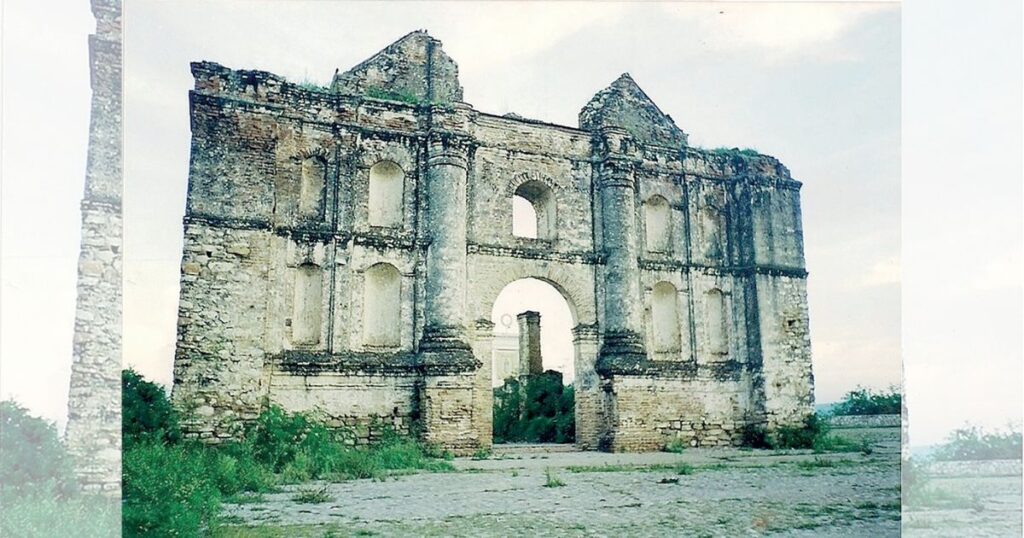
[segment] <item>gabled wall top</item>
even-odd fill
[[[581,129],[595,131],[608,126],[623,128],[642,143],[673,147],[681,147],[687,145],[687,135],[674,122],[671,117],[661,111],[636,83],[628,73],[624,73],[608,87],[598,92],[582,110],[579,115],[579,125]]]
[[[333,91],[340,93],[421,102],[448,103],[462,101],[463,91],[459,82],[457,64],[444,52],[440,41],[428,35],[426,31],[418,30],[403,37],[348,71],[335,75],[331,87]]]

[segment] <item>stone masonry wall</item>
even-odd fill
[[[231,436],[268,403],[324,415],[332,424],[361,427],[385,423],[460,454],[491,446],[491,310],[500,290],[515,280],[532,277],[551,283],[565,298],[574,320],[577,445],[584,449],[654,450],[677,438],[693,446],[734,445],[744,424],[765,423],[771,428],[795,423],[814,408],[798,184],[775,158],[736,151],[709,151],[687,146],[687,136],[626,74],[596,95],[581,111],[579,128],[480,112],[463,102],[456,65],[426,32],[413,32],[355,67],[336,76],[331,88],[304,88],[267,72],[233,70],[207,62],[192,64],[197,86],[191,94],[193,146],[187,209],[174,400],[187,411],[189,433],[213,441]],[[539,239],[512,236],[512,197],[523,188],[541,205],[550,226]],[[400,170],[400,185],[377,190],[371,185],[377,165]],[[393,216],[380,226],[374,212],[386,206]]]

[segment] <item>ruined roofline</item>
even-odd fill
[[[246,94],[244,88],[248,80],[273,81],[281,87],[289,87],[291,91],[327,101],[346,101],[353,102],[361,100],[382,102],[409,109],[427,105],[426,103],[416,104],[356,94],[335,93],[325,88],[318,90],[309,89],[280,75],[265,70],[247,69],[233,69],[213,61],[198,61],[190,64],[192,74],[195,80],[194,91],[206,94],[226,94],[231,98],[276,106],[282,104],[263,101],[257,96]],[[775,156],[758,152],[754,155],[735,148],[726,153],[691,145],[669,146],[653,142],[640,142],[646,148],[678,154],[682,157],[697,154],[711,158],[755,160],[770,165],[778,171],[774,174],[794,182],[788,170]],[[480,111],[473,108],[475,114],[496,122],[506,122],[532,126],[554,128],[570,133],[590,137],[594,136],[595,131],[578,127],[518,116]],[[228,83],[228,87],[210,82],[217,77]],[[636,85],[629,73],[624,73],[616,81],[627,77],[632,84]],[[604,128],[625,130],[619,127],[609,126]],[[459,102],[471,107],[468,103]],[[418,31],[407,35],[415,35]]]
[[[633,85],[650,103],[654,107],[656,111],[663,115],[674,123],[674,120],[670,114],[664,112],[639,84],[635,80],[628,71],[622,73],[610,86],[620,81],[627,81]]]
[[[354,72],[369,65],[375,58],[391,49],[400,43],[414,36],[423,36],[436,43],[440,43],[440,41],[430,35],[426,29],[417,29],[406,34],[390,43],[353,66],[344,71],[337,68],[329,86],[333,91],[337,78],[341,75],[349,74]]]

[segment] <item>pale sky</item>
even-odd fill
[[[919,169],[904,163],[903,194],[901,198],[901,15],[898,3],[557,4],[257,2],[133,2],[125,11],[125,359],[149,377],[167,385],[171,378],[189,141],[187,92],[192,86],[188,62],[202,60],[327,83],[336,68],[347,69],[413,29],[427,29],[459,65],[466,100],[480,110],[499,114],[512,111],[527,117],[575,126],[577,113],[590,97],[625,71],[689,134],[692,145],[752,147],[779,158],[804,185],[802,195],[817,400],[831,402],[858,384],[879,388],[900,383],[901,321],[908,340],[904,342],[914,445],[934,442],[965,420],[995,426],[1020,418],[1020,186],[1009,186],[1001,197],[971,184],[1001,177],[1020,178],[1020,159],[992,159],[1020,140],[1020,124],[1000,126],[1011,133],[971,147],[961,126],[969,113],[1020,118],[1020,65],[1007,72],[1005,46],[986,51],[988,56],[964,57],[965,43],[984,43],[991,29],[957,26],[963,34],[956,42],[904,28],[905,46],[949,48],[947,55],[916,61],[920,87],[949,99],[958,89],[991,93],[941,117],[944,103],[921,92],[904,99],[904,113],[918,118],[902,135],[945,136],[956,146],[913,145]],[[4,1],[3,287],[0,395],[14,397],[52,419],[63,422],[70,357],[80,198],[84,171],[89,99],[86,35],[94,28],[87,2]],[[941,70],[939,62],[952,62],[1003,82],[983,88],[953,75],[942,78],[943,92],[928,82]],[[954,148],[989,168],[959,170]],[[979,391],[968,406],[951,397],[967,387]],[[920,219],[935,204],[956,218]],[[921,10],[915,21],[941,21],[942,11]],[[961,226],[977,220],[988,223],[986,235]],[[1013,19],[971,14],[982,20],[1011,25]],[[942,190],[923,188],[942,181]],[[900,293],[907,304],[901,319]]]

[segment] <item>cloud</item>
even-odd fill
[[[880,12],[898,9],[898,5],[829,3],[746,3],[731,6],[727,2],[695,5],[690,3],[665,3],[662,8],[672,16],[696,23],[699,32],[706,36],[704,43],[709,49],[721,52],[731,52],[755,50],[773,60],[779,60],[787,56],[817,52],[823,47],[834,43],[864,17]],[[850,57],[848,51],[839,55],[836,59]]]
[[[899,284],[901,280],[901,271],[899,259],[894,256],[879,261],[872,265],[864,277],[861,283],[864,286],[879,286],[895,284]]]

